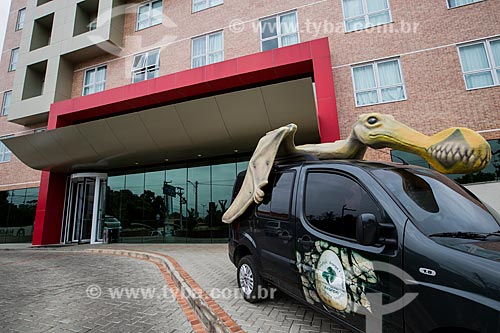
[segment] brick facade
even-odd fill
[[[12,0],[9,13],[5,39],[0,64],[0,104],[3,100],[3,95],[5,91],[12,90],[15,72],[14,71],[8,72],[11,55],[11,49],[19,47],[21,39],[22,30],[15,31],[19,9],[26,7],[26,0]],[[14,156],[12,156],[10,162],[0,163],[0,191],[30,187],[35,187],[39,186],[40,176],[40,172],[36,170],[31,169],[21,162]],[[29,131],[33,128],[43,127],[46,124],[34,124],[28,127],[23,126],[8,122],[6,116],[0,116],[0,137],[25,131]]]
[[[329,36],[340,126],[342,138],[347,136],[352,125],[360,114],[376,112],[393,114],[397,119],[426,134],[432,134],[449,126],[465,126],[478,131],[490,131],[483,135],[488,139],[500,138],[500,86],[466,91],[456,44],[500,35],[500,27],[498,23],[499,1],[488,0],[448,10],[445,0],[425,0],[414,2],[399,0],[390,0],[392,23],[355,32],[344,33],[341,0],[242,1],[225,0],[224,4],[195,13],[191,13],[191,1],[163,0],[163,24],[135,32],[137,7],[140,1],[127,1],[125,5],[124,35],[123,48],[118,54],[103,56],[75,64],[71,97],[81,96],[84,70],[102,64],[107,64],[106,90],[131,83],[131,65],[134,54],[160,47],[160,76],[191,68],[191,41],[193,37],[220,30],[224,31],[224,60],[260,52],[259,19],[268,16],[297,9],[301,42]],[[355,106],[351,69],[351,65],[394,57],[399,57],[408,99],[403,101],[360,107]],[[13,0],[4,52],[0,66],[1,75],[0,92],[12,85],[12,74],[6,71],[10,54],[6,55],[10,48],[19,43],[20,32],[13,32],[18,9],[24,6],[25,0]],[[0,184],[21,182],[39,178],[39,174],[23,166],[13,157],[11,162],[0,166]],[[22,126],[6,123],[4,117],[0,119],[0,134],[25,130]],[[387,154],[370,152],[367,157],[389,159]],[[234,20],[242,21],[243,32],[234,32]]]
[[[135,33],[137,5],[129,1],[125,23],[125,42],[123,50],[119,55],[93,59],[75,66],[73,97],[81,95],[84,69],[103,63],[108,63],[107,89],[130,83],[130,71],[133,54],[161,46],[161,59],[160,76],[190,68],[191,38],[213,31],[224,30],[225,60],[261,51],[259,33],[252,28],[258,27],[259,18],[296,9],[300,27],[300,41],[306,41],[326,36],[330,38],[333,70],[342,137],[346,136],[359,114],[374,112],[389,113],[418,130],[430,134],[450,126],[466,126],[478,131],[500,128],[499,106],[500,102],[500,87],[495,87],[466,91],[456,45],[465,42],[500,35],[500,26],[492,13],[500,11],[500,2],[489,0],[449,10],[445,1],[426,0],[412,3],[400,0],[390,0],[393,23],[349,33],[344,33],[341,1],[298,1],[276,2],[254,1],[227,1],[222,5],[196,13],[191,13],[191,3],[187,1],[164,1],[164,23]],[[351,64],[399,56],[406,87],[407,100],[398,102],[362,107],[355,107],[351,70]],[[243,33],[234,33],[231,28],[231,23],[235,18],[245,23]],[[500,132],[487,134],[488,138],[500,136]]]

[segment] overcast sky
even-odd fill
[[[0,0],[0,50],[3,50],[3,46],[8,16],[10,8],[10,4],[11,0]],[[0,51],[0,59],[1,57],[2,51],[1,53]]]

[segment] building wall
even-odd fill
[[[17,19],[19,9],[26,7],[26,0],[12,0],[9,13],[6,34],[0,64],[0,104],[3,99],[3,94],[5,91],[12,90],[14,79],[15,71],[8,71],[12,49],[20,46],[22,30],[17,31],[15,30]],[[39,186],[40,172],[27,167],[14,156],[12,156],[10,162],[0,163],[0,191],[30,187],[35,187]],[[27,127],[15,124],[7,121],[7,116],[0,116],[0,137],[25,131],[29,131],[33,128],[43,127],[45,124],[35,124]]]
[[[491,13],[500,10],[500,1],[485,1],[462,7],[447,10],[446,1],[425,0],[416,2],[391,0],[393,23],[387,26],[387,30],[398,29],[407,24],[417,27],[414,33],[377,33],[385,27],[377,27],[356,33],[338,34],[331,39],[333,72],[340,119],[340,126],[343,136],[348,134],[349,126],[358,114],[373,112],[382,112],[389,113],[414,128],[427,134],[431,134],[450,126],[466,126],[478,131],[500,128],[500,120],[498,109],[500,98],[500,87],[495,87],[466,91],[456,44],[492,36],[500,36],[500,25]],[[351,70],[351,64],[399,56],[401,60],[401,66],[406,87],[407,97],[405,101],[362,107],[355,107]],[[486,138],[500,137],[500,131],[488,134]],[[333,19],[341,19],[340,15]]]
[[[28,125],[38,122],[46,122],[51,104],[56,101],[65,100],[71,97],[71,85],[74,62],[94,57],[99,54],[104,54],[106,49],[115,50],[121,46],[123,26],[119,12],[121,0],[98,0],[99,19],[96,29],[79,34],[78,25],[81,21],[76,14],[82,4],[90,7],[91,0],[53,0],[40,3],[36,0],[28,0],[26,13],[25,28],[22,33],[21,41],[20,56],[14,80],[14,89],[12,99],[12,107],[9,116],[9,120],[20,124]],[[88,29],[84,26],[84,31]]]
[[[346,137],[358,115],[371,112],[389,113],[417,130],[430,134],[450,126],[466,126],[478,131],[500,128],[498,109],[500,98],[500,87],[495,87],[466,91],[456,45],[464,42],[500,35],[500,26],[494,13],[500,11],[500,2],[488,0],[454,9],[447,9],[446,0],[424,0],[415,3],[401,0],[390,0],[393,23],[349,33],[344,32],[341,0],[309,1],[227,1],[222,5],[195,13],[191,13],[191,1],[167,1],[163,2],[164,18],[163,24],[135,32],[137,2],[127,1],[124,34],[124,48],[120,53],[86,61],[76,65],[71,97],[81,96],[84,69],[106,62],[108,67],[107,89],[131,83],[130,71],[133,55],[138,52],[161,47],[160,76],[190,68],[191,38],[218,30],[224,30],[225,60],[261,51],[258,26],[259,18],[296,9],[300,27],[300,41],[306,41],[326,36],[330,39],[334,78],[342,137]],[[355,107],[351,70],[351,65],[391,57],[400,57],[407,95],[405,101],[361,107]],[[236,32],[231,26],[233,21],[244,22],[242,32]],[[500,137],[500,131],[484,133],[488,139]]]

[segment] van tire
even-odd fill
[[[238,286],[245,300],[251,303],[256,303],[265,299],[269,297],[269,291],[266,283],[257,269],[257,266],[252,256],[245,256],[239,260],[237,268],[237,278]]]

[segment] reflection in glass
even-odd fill
[[[143,222],[143,198],[141,195],[144,190],[144,173],[138,173],[136,174],[129,174],[125,176],[125,188],[121,192],[121,210],[120,210],[122,230],[122,237],[129,237],[127,241],[142,241],[139,239],[132,238],[132,236],[144,236],[148,234],[148,229]]]
[[[305,202],[305,212],[308,222],[317,229],[332,235],[344,237],[351,239],[356,239],[356,220],[359,215],[366,213],[374,214],[378,222],[382,220],[380,210],[369,194],[355,181],[351,179],[337,174],[329,173],[312,172],[307,175]]]
[[[231,202],[232,190],[237,174],[237,168],[242,163],[228,163],[226,164],[212,165],[212,200],[215,206],[211,213],[212,223],[214,231],[212,237],[215,239],[222,240],[227,238],[228,225],[222,222],[222,216],[227,209],[228,209]]]
[[[491,233],[499,230],[499,223],[489,211],[475,196],[443,175],[426,169],[410,168],[401,170],[389,169],[382,169],[374,170],[373,174],[394,196],[410,214],[412,222],[426,235],[445,232],[468,232]],[[422,200],[414,200],[417,195]],[[415,184],[416,180],[420,184]],[[422,186],[425,181],[426,186]]]
[[[31,241],[38,197],[38,188],[29,188],[27,189],[21,189],[5,191],[0,191],[0,215],[0,243],[21,242],[29,242]]]
[[[122,219],[121,212],[121,192],[125,186],[125,175],[115,176],[108,177],[107,183],[106,200],[105,219],[107,218],[109,219],[114,217],[120,220]]]
[[[143,217],[144,219],[143,223],[150,228],[150,237],[162,239],[166,232],[165,220],[166,218],[166,207],[165,198],[163,192],[163,187],[165,176],[165,171],[153,171],[145,173],[145,185],[143,197],[144,210]]]
[[[179,230],[184,230],[186,226],[185,217],[187,216],[186,211],[186,200],[185,196],[186,194],[187,174],[187,170],[188,169],[184,168],[177,169],[167,170],[166,175],[166,179],[169,184],[170,185],[175,187],[177,193],[176,197],[170,197],[170,209],[169,220],[173,225],[173,236],[179,236]]]
[[[222,222],[222,215],[228,208],[231,202],[232,189],[238,172],[246,170],[249,161],[233,158],[223,161],[227,163],[198,165],[178,165],[173,169],[157,168],[153,170],[143,170],[124,175],[109,175],[106,196],[105,218],[116,223],[115,219],[121,224],[120,242],[203,242],[226,241],[228,233],[228,226]],[[171,186],[175,188],[175,196],[168,195],[168,191],[164,191],[164,186]]]
[[[188,175],[186,196],[187,204],[186,235],[190,238],[210,238],[212,229],[213,217],[213,204],[211,200],[211,166],[203,166],[201,167],[188,168]]]

